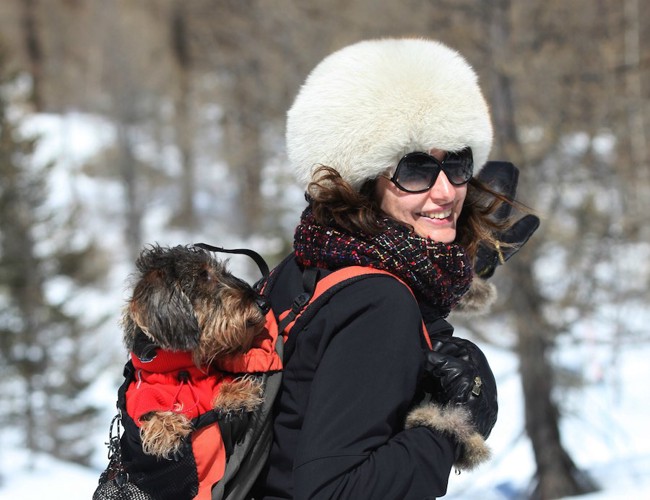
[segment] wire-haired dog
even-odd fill
[[[124,342],[131,355],[135,376],[126,393],[126,412],[140,428],[142,450],[145,454],[167,459],[176,457],[183,443],[193,431],[193,419],[212,410],[222,414],[253,411],[262,401],[262,385],[256,378],[251,376],[236,377],[216,370],[213,363],[221,357],[247,351],[255,338],[264,329],[265,313],[259,294],[248,284],[229,273],[224,263],[216,259],[208,252],[193,246],[160,247],[153,246],[144,249],[138,260],[132,295],[125,308],[123,318]]]

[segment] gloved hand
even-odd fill
[[[485,440],[489,436],[496,422],[498,413],[497,388],[493,373],[485,356],[475,344],[468,340],[455,337],[444,337],[433,341],[433,350],[426,352],[424,369],[429,377],[428,381],[428,389],[431,393],[433,400],[447,407],[459,406],[466,408],[469,412],[471,423]]]
[[[459,469],[470,470],[489,459],[491,452],[485,441],[495,424],[498,410],[496,385],[493,374],[485,357],[478,347],[468,340],[447,336],[432,336],[433,350],[425,352],[424,359],[425,376],[423,386],[429,397],[409,412],[404,425],[407,429],[424,426],[451,438],[455,446],[455,466]]]
[[[490,278],[499,264],[503,264],[519,250],[539,227],[540,221],[536,215],[528,214],[516,221],[509,229],[497,235],[498,241],[505,244],[496,249],[481,245],[478,251],[474,267],[476,276],[485,279]],[[506,162],[491,161],[486,163],[477,176],[479,180],[510,200],[515,200],[519,171],[512,163]],[[494,219],[500,222],[505,221],[511,216],[512,206],[504,202],[493,215]]]

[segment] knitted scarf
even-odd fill
[[[402,225],[389,219],[385,220],[385,230],[378,235],[352,234],[344,230],[317,224],[309,207],[303,213],[294,237],[294,248],[297,261],[305,267],[316,267],[332,269],[355,265],[371,267],[391,272],[410,286],[419,301],[423,301],[435,309],[445,318],[469,288],[472,278],[472,269],[463,247],[454,243],[440,243],[417,235]]]

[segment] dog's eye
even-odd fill
[[[207,269],[203,269],[199,274],[200,279],[207,281],[209,281],[211,280],[211,276]]]

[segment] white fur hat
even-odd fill
[[[308,76],[288,113],[286,136],[289,160],[301,185],[306,187],[316,166],[326,165],[336,169],[342,177],[358,190],[366,180],[374,178],[396,164],[405,153],[417,151],[428,151],[434,148],[450,151],[458,151],[468,146],[472,149],[476,173],[487,160],[492,144],[492,129],[488,107],[479,87],[477,75],[461,55],[439,42],[422,39],[379,39],[359,42],[344,48],[326,57]]]

